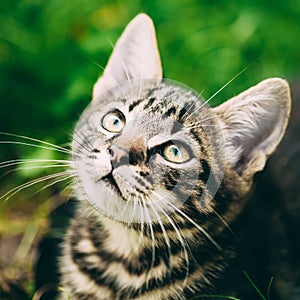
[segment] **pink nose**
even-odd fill
[[[146,154],[147,150],[143,139],[136,139],[135,141],[131,143],[127,141],[127,143],[120,143],[117,141],[109,147],[108,151],[111,157],[111,161],[114,168],[116,168],[122,165],[137,165],[142,163],[145,162],[146,158]]]

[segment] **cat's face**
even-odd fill
[[[197,197],[199,205],[204,209],[210,209],[209,203],[220,184],[224,170],[223,158],[221,143],[223,142],[217,120],[211,109],[203,103],[197,94],[192,91],[167,80],[154,82],[150,79],[128,81],[111,89],[98,96],[83,114],[76,127],[73,147],[75,166],[82,191],[86,198],[106,215],[114,219],[129,222],[149,221],[159,219],[170,213],[191,197]],[[209,180],[215,180],[212,184],[209,196],[205,187]]]
[[[103,75],[97,82],[94,89],[94,98],[91,104],[83,113],[76,127],[73,142],[73,158],[79,186],[82,196],[105,215],[113,219],[126,222],[146,222],[168,218],[170,214],[184,211],[185,202],[192,199],[196,209],[209,212],[214,209],[214,196],[228,170],[249,183],[254,173],[262,169],[268,156],[275,148],[284,132],[289,112],[289,97],[288,88],[284,81],[276,79],[266,81],[215,109],[209,108],[199,95],[187,88],[173,82],[163,79],[153,26],[149,18],[144,15],[140,15],[130,23],[117,44]]]

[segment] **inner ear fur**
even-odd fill
[[[162,79],[162,68],[157,43],[154,25],[150,17],[145,14],[139,14],[128,24],[115,46],[102,76],[98,80],[94,86],[93,93],[93,99],[100,95],[103,91],[116,86],[124,82],[136,79],[153,78],[158,79]]]
[[[291,108],[291,101],[289,85],[285,80],[278,78],[270,78],[259,83],[217,107],[213,109],[217,115],[221,127],[225,142],[225,153],[226,159],[239,174],[246,178],[253,176],[256,172],[261,171],[264,167],[268,158],[277,147],[283,136],[287,126]]]

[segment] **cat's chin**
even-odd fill
[[[115,196],[120,199],[124,201],[128,201],[123,195],[112,173],[107,174],[105,177],[100,180],[106,185],[107,189],[111,189]]]
[[[178,200],[175,195],[164,189],[159,188],[148,197],[135,195],[128,196],[128,194],[126,199],[112,175],[108,175],[97,182],[86,179],[84,182],[78,182],[80,190],[80,194],[78,198],[89,203],[92,206],[97,209],[100,214],[110,219],[124,223],[149,223],[159,221],[164,218],[168,218],[169,215],[174,212],[174,207],[178,206]]]

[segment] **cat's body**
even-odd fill
[[[283,136],[290,114],[290,98],[288,84],[280,79],[270,79],[263,82],[216,108],[210,109],[193,91],[163,79],[152,22],[146,15],[139,15],[127,28],[117,44],[103,75],[95,85],[93,101],[83,114],[75,129],[73,144],[74,173],[76,177],[75,189],[79,202],[61,246],[61,255],[59,259],[61,299],[150,299],[203,299],[213,295],[237,297],[252,299],[247,293],[253,288],[243,273],[242,255],[236,253],[244,246],[238,243],[239,229],[243,219],[238,218],[248,199],[254,174],[263,169],[269,156],[275,149]]]
[[[177,193],[185,203],[181,214],[177,211],[169,213],[167,207],[150,205],[148,217],[147,210],[138,218],[144,218],[144,222],[131,224],[127,219],[133,218],[130,212],[135,208],[124,209],[124,216],[118,212],[112,221],[97,210],[91,210],[90,203],[82,202],[76,216],[72,221],[64,246],[63,267],[63,284],[71,290],[71,294],[89,294],[85,299],[90,299],[93,295],[101,299],[182,299],[183,295],[188,300],[197,290],[211,293],[214,289],[216,277],[229,263],[233,255],[231,238],[232,234],[226,226],[242,207],[240,194],[244,194],[247,185],[240,177],[224,168],[222,158],[215,162],[214,158],[220,155],[219,142],[206,141],[208,154],[204,153],[195,179],[193,167],[186,165],[186,170],[177,170],[181,174],[177,179],[167,168],[175,168],[171,171],[176,172],[175,165],[165,166],[158,182],[171,191],[181,184],[177,183],[182,175],[187,180]],[[158,128],[158,132],[166,138],[169,132],[181,129],[182,124],[194,124],[194,119],[177,121],[171,115],[177,116],[186,112],[183,107],[175,108],[176,98],[181,101],[185,95],[182,91],[163,85],[148,92],[148,98],[141,97],[144,101],[131,112],[138,118],[132,122],[140,122],[136,128],[149,127],[159,112],[160,126],[167,129]],[[215,118],[206,111],[203,126],[214,137],[219,136],[214,127]],[[157,216],[164,210],[166,215],[150,223],[149,216],[156,210]],[[198,141],[206,137],[194,127],[192,136]],[[219,182],[219,172],[224,176],[222,183],[218,184],[212,181],[211,168]],[[186,108],[198,100],[188,93],[190,103],[185,100]],[[141,160],[141,171],[146,167],[145,161]],[[149,124],[145,124],[145,105]],[[147,183],[158,179],[152,175]],[[213,195],[217,202],[208,202]],[[203,104],[199,102],[193,105],[199,108]],[[153,127],[151,135],[158,137]],[[157,167],[156,173],[160,171],[153,161],[153,169]],[[207,189],[206,185],[211,185],[211,191]],[[133,137],[138,137],[139,133],[135,132]],[[114,212],[118,209],[108,207]],[[126,142],[129,137],[124,133]],[[174,204],[181,210],[179,203]],[[149,99],[154,99],[149,106]],[[141,112],[141,120],[137,111]],[[207,110],[202,106],[202,112]],[[132,129],[127,133],[132,135]],[[172,115],[167,114],[171,109]],[[125,220],[120,223],[122,216]],[[164,119],[168,123],[163,125]],[[133,144],[132,148],[139,148]],[[139,152],[134,152],[140,157]]]

